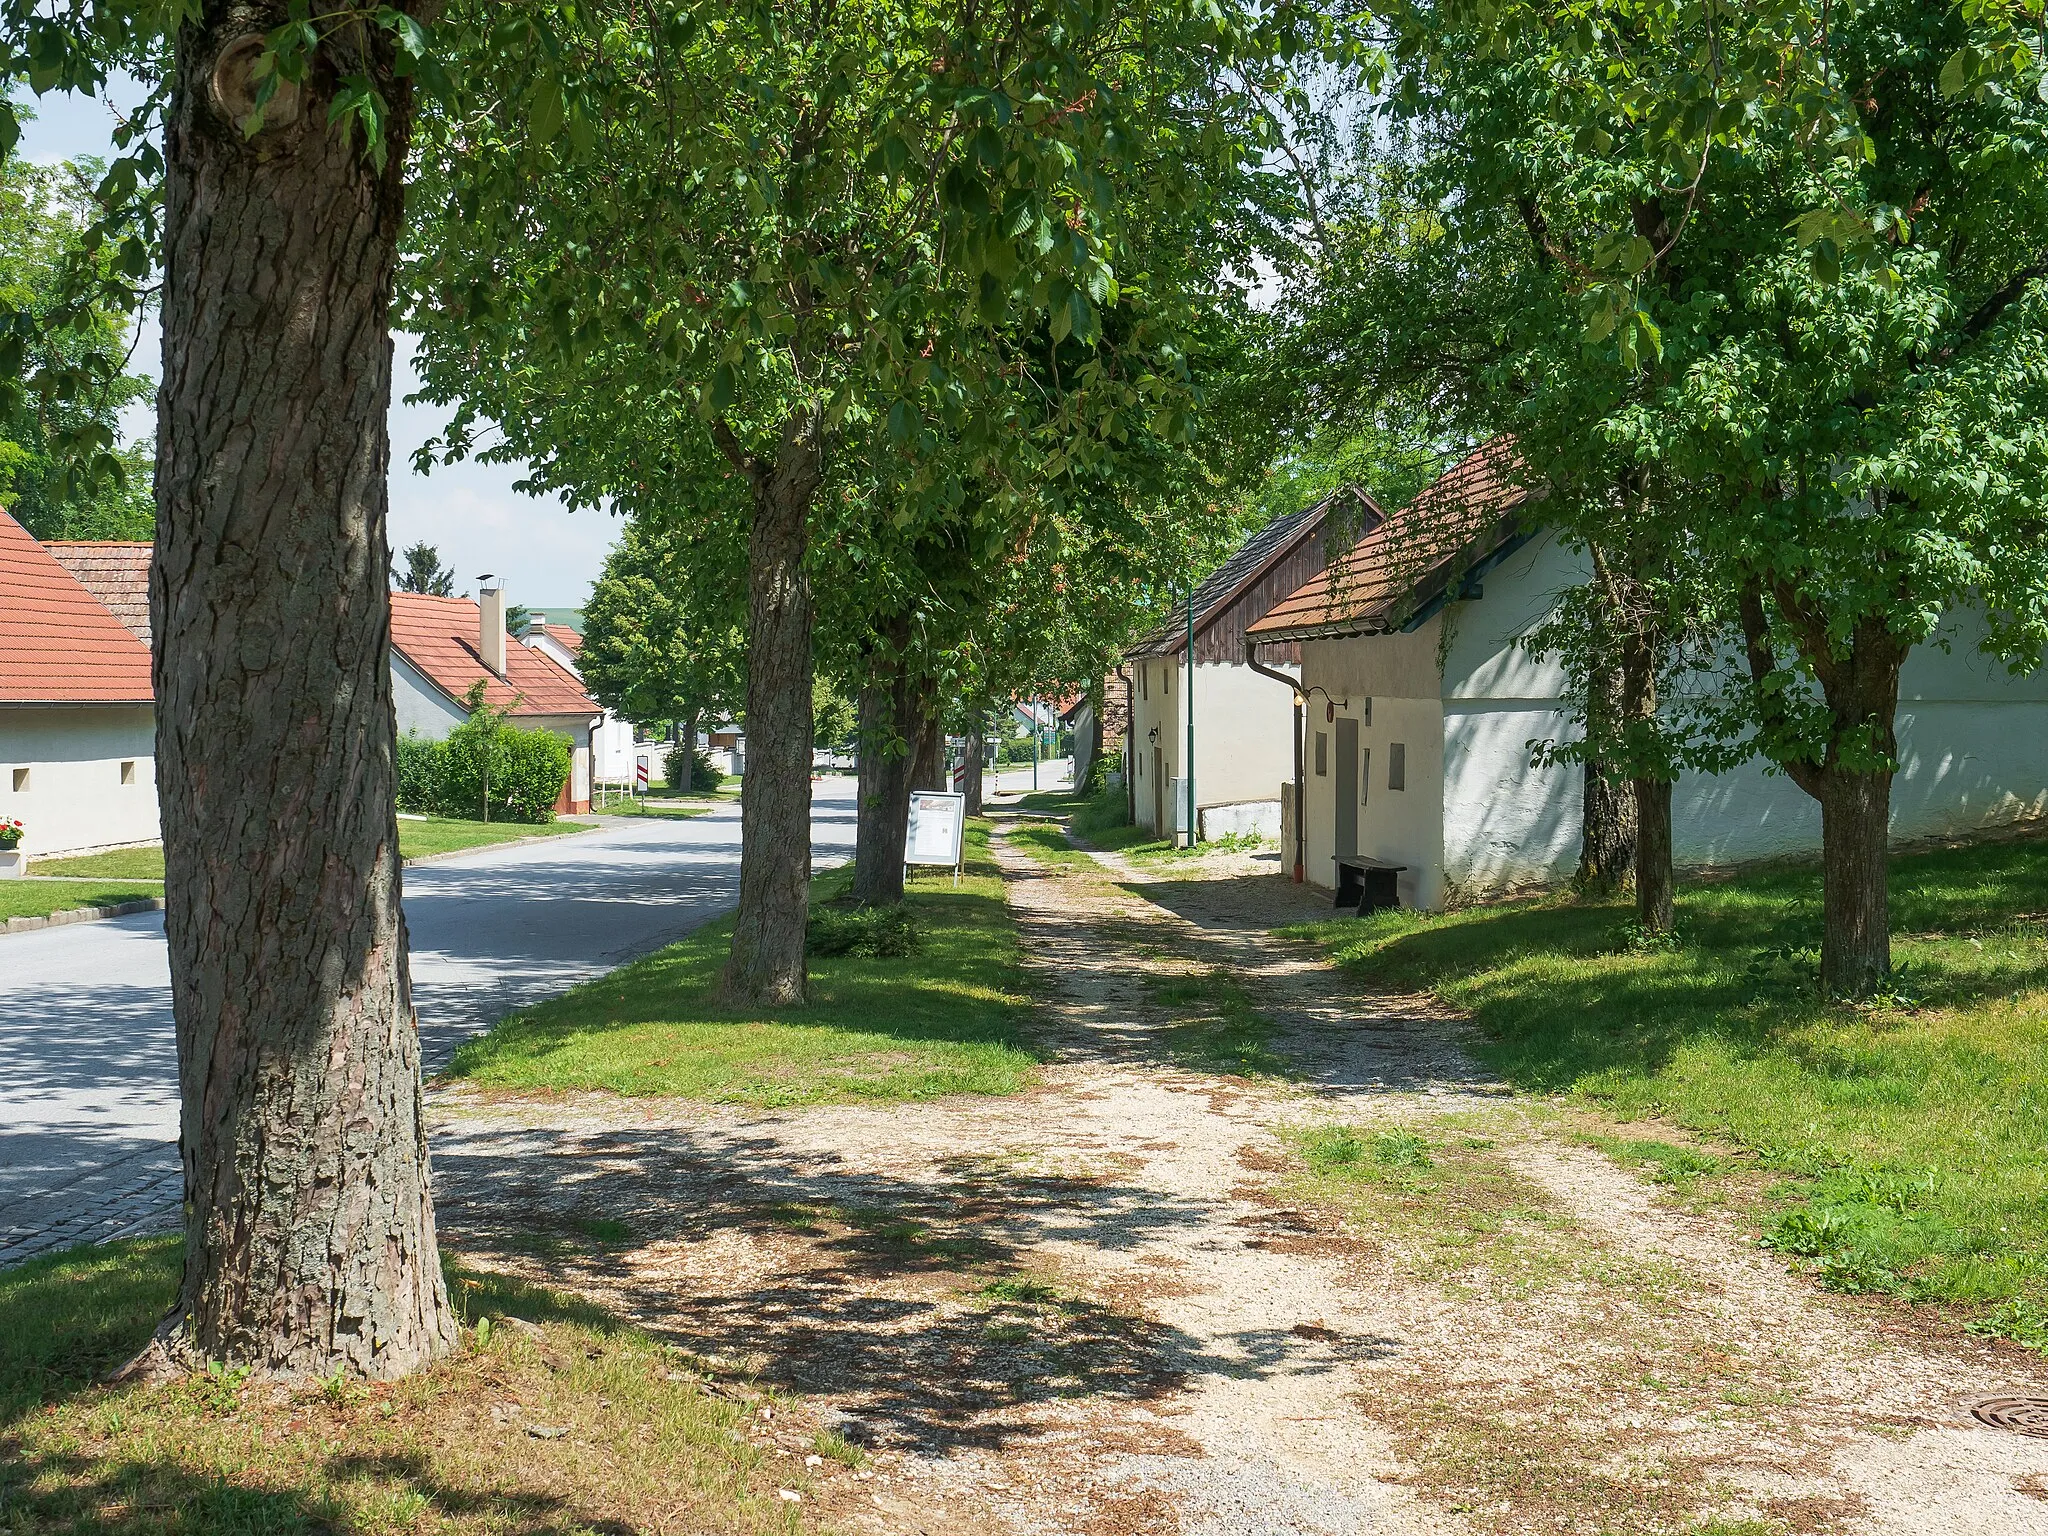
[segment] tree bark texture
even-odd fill
[[[166,249],[152,603],[159,793],[165,811],[166,927],[177,1038],[186,1243],[179,1301],[159,1340],[174,1359],[241,1362],[268,1376],[396,1378],[452,1348],[458,1331],[440,1270],[423,1125],[419,1046],[409,987],[395,816],[386,520],[391,346],[388,328],[410,100],[385,58],[368,61],[387,81],[392,142],[383,172],[326,119],[341,62],[316,59],[301,104],[250,139],[216,102],[247,103],[255,35],[286,20],[286,5],[210,5],[179,33],[167,140]]]
[[[1636,833],[1635,804],[1626,780],[1597,756],[1584,762],[1581,857],[1574,883],[1582,893],[1605,897],[1619,890],[1633,871]],[[1620,668],[1597,657],[1587,684],[1588,738],[1601,740],[1619,718],[1622,711]],[[1603,625],[1593,644],[1597,654],[1611,639],[1611,626]]]
[[[1909,649],[1876,614],[1858,618],[1844,647],[1830,634],[1824,619],[1788,582],[1749,581],[1740,593],[1739,610],[1750,669],[1768,725],[1781,696],[1762,685],[1778,668],[1766,605],[1767,597],[1793,634],[1799,650],[1820,686],[1830,722],[1820,761],[1788,755],[1777,759],[1790,778],[1820,803],[1822,814],[1823,928],[1821,984],[1827,996],[1867,997],[1890,973],[1888,889],[1889,796],[1897,753],[1895,726],[1900,672]]]
[[[684,785],[685,791],[694,788],[694,762],[697,749],[698,736],[696,711],[686,711],[680,725],[680,745],[684,753],[684,761],[691,766]]]
[[[910,625],[906,617],[884,624],[859,701],[859,773],[853,898],[864,904],[893,904],[904,899],[904,857],[911,783],[913,742],[918,716],[916,689],[906,658]]]
[[[1672,781],[1663,778],[1643,777],[1631,782],[1635,837],[1634,858],[1637,922],[1646,932],[1663,933],[1670,931],[1675,922],[1672,834]]]
[[[920,692],[914,755],[910,781],[912,790],[943,791],[949,789],[945,758],[945,736],[943,720],[943,702],[928,683]]]
[[[813,594],[806,568],[809,508],[824,475],[822,427],[815,411],[805,411],[787,421],[773,464],[744,460],[754,491],[754,523],[750,532],[746,774],[742,808],[742,867],[734,937],[722,982],[727,1001],[774,1007],[801,1004],[808,994],[805,955],[810,867]]]
[[[965,740],[964,749],[965,758],[963,780],[964,814],[969,817],[981,816],[983,808],[983,760],[985,739],[981,733],[981,724],[977,719]]]

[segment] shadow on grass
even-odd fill
[[[666,1094],[769,1106],[837,1100],[917,1100],[954,1092],[1011,1093],[1023,1086],[1039,1059],[1026,1043],[1027,997],[1011,918],[999,878],[985,857],[985,828],[971,828],[968,878],[956,889],[949,873],[921,872],[910,880],[903,908],[918,938],[913,953],[890,958],[813,954],[808,1003],[776,1010],[729,1007],[716,996],[732,933],[731,918],[708,925],[656,954],[503,1021],[456,1051],[447,1075],[505,1089],[603,1089],[632,1094]],[[836,869],[814,880],[812,902],[821,909],[844,893],[850,874]]]

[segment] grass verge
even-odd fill
[[[1632,942],[1624,907],[1554,898],[1430,915],[1395,911],[1299,927],[1371,985],[1431,990],[1470,1013],[1484,1033],[1480,1055],[1521,1088],[1581,1096],[1626,1119],[1662,1117],[1735,1146],[1781,1178],[1758,1214],[1765,1240],[1834,1288],[1975,1306],[1973,1327],[2048,1348],[2048,1160],[2040,1155],[2048,1081],[2048,843],[2029,840],[1899,856],[1891,866],[1897,995],[1878,1007],[1826,1003],[1818,991],[1819,872],[1785,867],[1686,889],[1679,899],[1679,943],[1654,949]],[[1648,1143],[1620,1148],[1678,1179],[1703,1175]]]
[[[799,1460],[773,1460],[743,1435],[743,1407],[706,1392],[676,1354],[591,1307],[499,1276],[450,1274],[467,1318],[461,1353],[398,1384],[360,1387],[337,1380],[292,1392],[251,1383],[238,1371],[216,1371],[166,1385],[107,1387],[93,1384],[142,1345],[176,1294],[179,1240],[156,1239],[83,1249],[0,1273],[0,1520],[14,1536],[91,1532],[111,1536],[245,1536],[336,1531],[453,1536],[670,1529],[787,1533],[798,1529],[797,1506],[779,1496],[778,1484],[808,1499],[814,1479]]]
[[[1270,1018],[1253,1008],[1250,992],[1226,969],[1217,967],[1199,975],[1147,972],[1143,982],[1150,1001],[1175,1016],[1165,1035],[1169,1056],[1183,1066],[1247,1076],[1289,1076],[1289,1064],[1270,1045],[1278,1029]]]
[[[448,1075],[507,1090],[597,1090],[774,1106],[840,1101],[922,1100],[952,1093],[1008,1094],[1026,1086],[1036,1064],[1022,1037],[1028,1011],[1013,926],[998,873],[987,855],[987,824],[974,821],[968,828],[966,877],[955,891],[948,873],[920,874],[911,881],[904,907],[916,940],[909,953],[812,955],[809,1003],[777,1012],[737,1010],[719,1004],[714,989],[730,945],[731,919],[707,925],[675,945],[505,1021],[457,1051]],[[850,875],[835,869],[813,882],[813,902],[821,907],[843,894]]]
[[[600,815],[668,819],[686,819],[708,814],[716,802],[706,799],[689,800],[678,798],[634,797],[610,800],[603,804],[593,806],[593,812]]]
[[[401,856],[407,859],[483,847],[524,838],[566,834],[591,830],[586,823],[563,821],[540,824],[485,822],[435,817],[420,819],[403,819],[398,822]],[[131,881],[163,882],[165,867],[162,847],[152,846],[68,858],[38,859],[31,864],[31,874]],[[153,890],[141,894],[158,895],[162,892]]]
[[[161,897],[163,893],[161,883],[143,884],[102,879],[81,879],[74,881],[9,880],[0,884],[0,921],[15,917],[34,917],[87,907],[101,907]]]

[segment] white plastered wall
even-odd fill
[[[1302,681],[1309,690],[1305,786],[1306,879],[1319,887],[1335,888],[1336,795],[1360,792],[1358,852],[1408,867],[1396,880],[1400,898],[1405,905],[1433,907],[1441,903],[1443,876],[1443,707],[1438,692],[1438,622],[1430,619],[1413,633],[1310,642],[1303,646]],[[1336,773],[1335,718],[1358,719],[1364,784],[1340,785]],[[1405,747],[1405,790],[1389,790],[1390,747],[1397,742]],[[1316,774],[1316,737],[1325,736],[1325,774]]]
[[[1155,798],[1153,747],[1159,747],[1164,762],[1159,775],[1169,784],[1179,773],[1179,764],[1184,754],[1185,717],[1181,712],[1184,688],[1180,670],[1170,658],[1146,657],[1130,663],[1133,680],[1131,750],[1134,760],[1136,822],[1157,833],[1154,814]],[[1167,825],[1172,825],[1172,811],[1168,808]]]
[[[161,836],[155,777],[152,708],[146,705],[45,709],[0,707],[0,814],[26,824],[22,848],[32,859],[151,841]],[[13,786],[20,770],[26,770],[25,788],[17,793]],[[132,782],[122,783],[123,764],[129,764]]]
[[[430,740],[442,740],[467,719],[467,712],[427,679],[401,654],[394,650],[391,654],[395,718],[398,734],[414,732]]]
[[[1288,687],[1241,664],[1197,664],[1194,677],[1196,794],[1198,808],[1270,801],[1276,815],[1282,786],[1293,779],[1293,694]],[[1290,665],[1275,668],[1292,675],[1297,669]],[[1176,697],[1175,703],[1184,710],[1185,700]],[[1186,716],[1179,715],[1183,736]],[[1185,685],[1185,671],[1176,687]]]
[[[1566,680],[1552,659],[1533,657],[1513,642],[1548,615],[1559,593],[1584,578],[1585,561],[1546,533],[1483,576],[1483,598],[1448,610],[1445,679],[1445,877],[1449,895],[1489,896],[1524,885],[1565,882],[1578,864],[1583,781],[1580,767],[1530,768],[1528,742],[1576,734],[1562,705]],[[1945,623],[1937,641],[1916,648],[1903,667],[1897,724],[1900,768],[1892,789],[1892,836],[1899,840],[1970,833],[2048,814],[2048,674],[2014,677],[1976,647],[1984,628],[1975,613],[1956,613]],[[1722,865],[1818,851],[1821,827],[1818,805],[1786,777],[1755,761],[1722,775],[1684,774],[1673,790],[1674,861],[1683,867]]]

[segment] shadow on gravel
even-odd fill
[[[436,1157],[440,1225],[449,1243],[485,1261],[543,1254],[553,1281],[604,1293],[643,1328],[699,1354],[749,1360],[764,1383],[832,1395],[848,1409],[847,1436],[919,1451],[999,1447],[1042,1432],[1037,1406],[1065,1398],[1129,1404],[1164,1401],[1199,1377],[1321,1373],[1338,1367],[1285,1334],[1245,1338],[1219,1353],[1178,1328],[1058,1290],[1057,1278],[1032,1271],[1029,1256],[1050,1239],[1127,1252],[1161,1233],[1214,1220],[1211,1207],[1141,1188],[1118,1177],[1030,1177],[988,1159],[957,1159],[928,1181],[841,1172],[831,1156],[795,1162],[773,1138],[660,1128],[645,1132],[528,1130],[466,1134],[443,1141]],[[700,1245],[743,1233],[779,1259],[773,1274],[662,1273],[668,1245]]]

